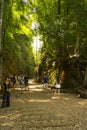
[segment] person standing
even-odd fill
[[[13,86],[14,90],[16,86],[15,87],[16,81],[15,74],[12,78]]]
[[[8,107],[10,107],[10,100],[11,86],[8,78],[6,78],[3,84],[3,95],[1,107],[3,108]]]
[[[25,88],[26,91],[27,86],[29,90],[28,83],[28,77],[26,75],[24,78]]]
[[[48,77],[45,75],[43,78],[44,89],[47,89],[48,87]]]
[[[55,94],[58,93],[60,93],[60,89],[61,87],[60,82],[58,77],[56,77],[56,79],[54,81],[55,90]]]
[[[25,77],[21,76],[20,83],[19,82],[21,90],[23,89],[25,85],[24,78]]]

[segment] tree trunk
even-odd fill
[[[2,20],[3,10],[3,6],[4,0],[0,0],[0,85],[2,82],[2,52],[1,54],[2,48]]]
[[[78,53],[79,46],[80,42],[80,34],[78,32],[76,44],[74,50],[74,54],[77,55]]]
[[[60,18],[60,15],[61,11],[60,12],[61,8],[61,4],[60,6],[61,0],[58,0],[58,15]]]
[[[87,85],[87,66],[86,64],[85,73],[84,82],[84,86]]]

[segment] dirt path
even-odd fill
[[[31,83],[29,91],[21,91],[17,89],[13,91],[12,90],[11,101],[11,107],[9,108],[3,108],[5,109],[0,108],[0,130],[87,130],[87,99],[77,98],[76,95],[67,94],[61,93],[60,95],[56,95],[54,96],[53,92],[51,90],[43,91],[43,89],[42,85],[38,85],[32,84]],[[0,102],[1,104],[1,100],[0,98]]]

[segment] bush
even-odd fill
[[[87,91],[80,91],[80,97],[85,98],[87,98]]]
[[[65,89],[71,90],[74,91],[78,88],[78,83],[74,80],[76,79],[70,78],[65,80],[64,80],[62,84],[62,88]]]

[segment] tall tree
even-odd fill
[[[9,1],[5,1],[4,4],[4,8],[5,10],[3,16],[3,50],[3,60],[4,58],[3,67],[3,76],[12,74],[19,75],[23,73],[23,74],[28,73],[32,70],[33,72],[34,66],[34,60],[32,50],[31,44],[32,42],[32,32],[31,25],[30,12],[28,12],[32,10],[31,4],[28,3],[28,1],[21,0],[15,1],[16,0],[11,0]],[[33,73],[31,72],[30,72],[31,74]],[[31,63],[32,60],[32,65]]]
[[[52,1],[48,0],[47,2],[44,0],[43,1],[37,0],[39,4],[37,4],[37,11],[39,26],[40,33],[44,39],[43,41],[45,46],[42,54],[42,58],[44,55],[44,58],[42,59],[42,63],[43,65],[43,59],[47,60],[49,62],[44,62],[45,66],[49,66],[47,65],[51,63],[51,64],[48,69],[50,70],[52,68],[52,62],[56,61],[55,62],[55,64],[58,69],[63,71],[65,74],[64,78],[67,78],[64,82],[66,81],[68,85],[68,82],[72,84],[68,86],[78,86],[77,84],[79,84],[79,79],[77,83],[77,78],[80,79],[82,71],[84,71],[85,75],[84,74],[85,81],[86,83],[87,71],[87,65],[85,66],[85,70],[81,68],[86,61],[86,53],[83,53],[82,49],[86,51],[85,45],[87,40],[86,37],[87,23],[86,25],[87,20],[86,16],[87,12],[87,4],[86,0],[78,0],[80,1],[72,0],[66,0],[68,1],[62,0],[58,0]],[[84,60],[82,60],[81,55],[83,55],[84,56]],[[61,15],[61,17],[58,17],[56,16]],[[52,53],[54,54],[52,58]],[[74,71],[74,75],[73,77],[73,73]],[[50,49],[51,47],[52,49],[52,50]],[[79,63],[78,61],[79,58]]]
[[[2,49],[2,25],[3,13],[3,8],[4,0],[0,0],[0,85],[2,82],[2,57],[1,53]]]

